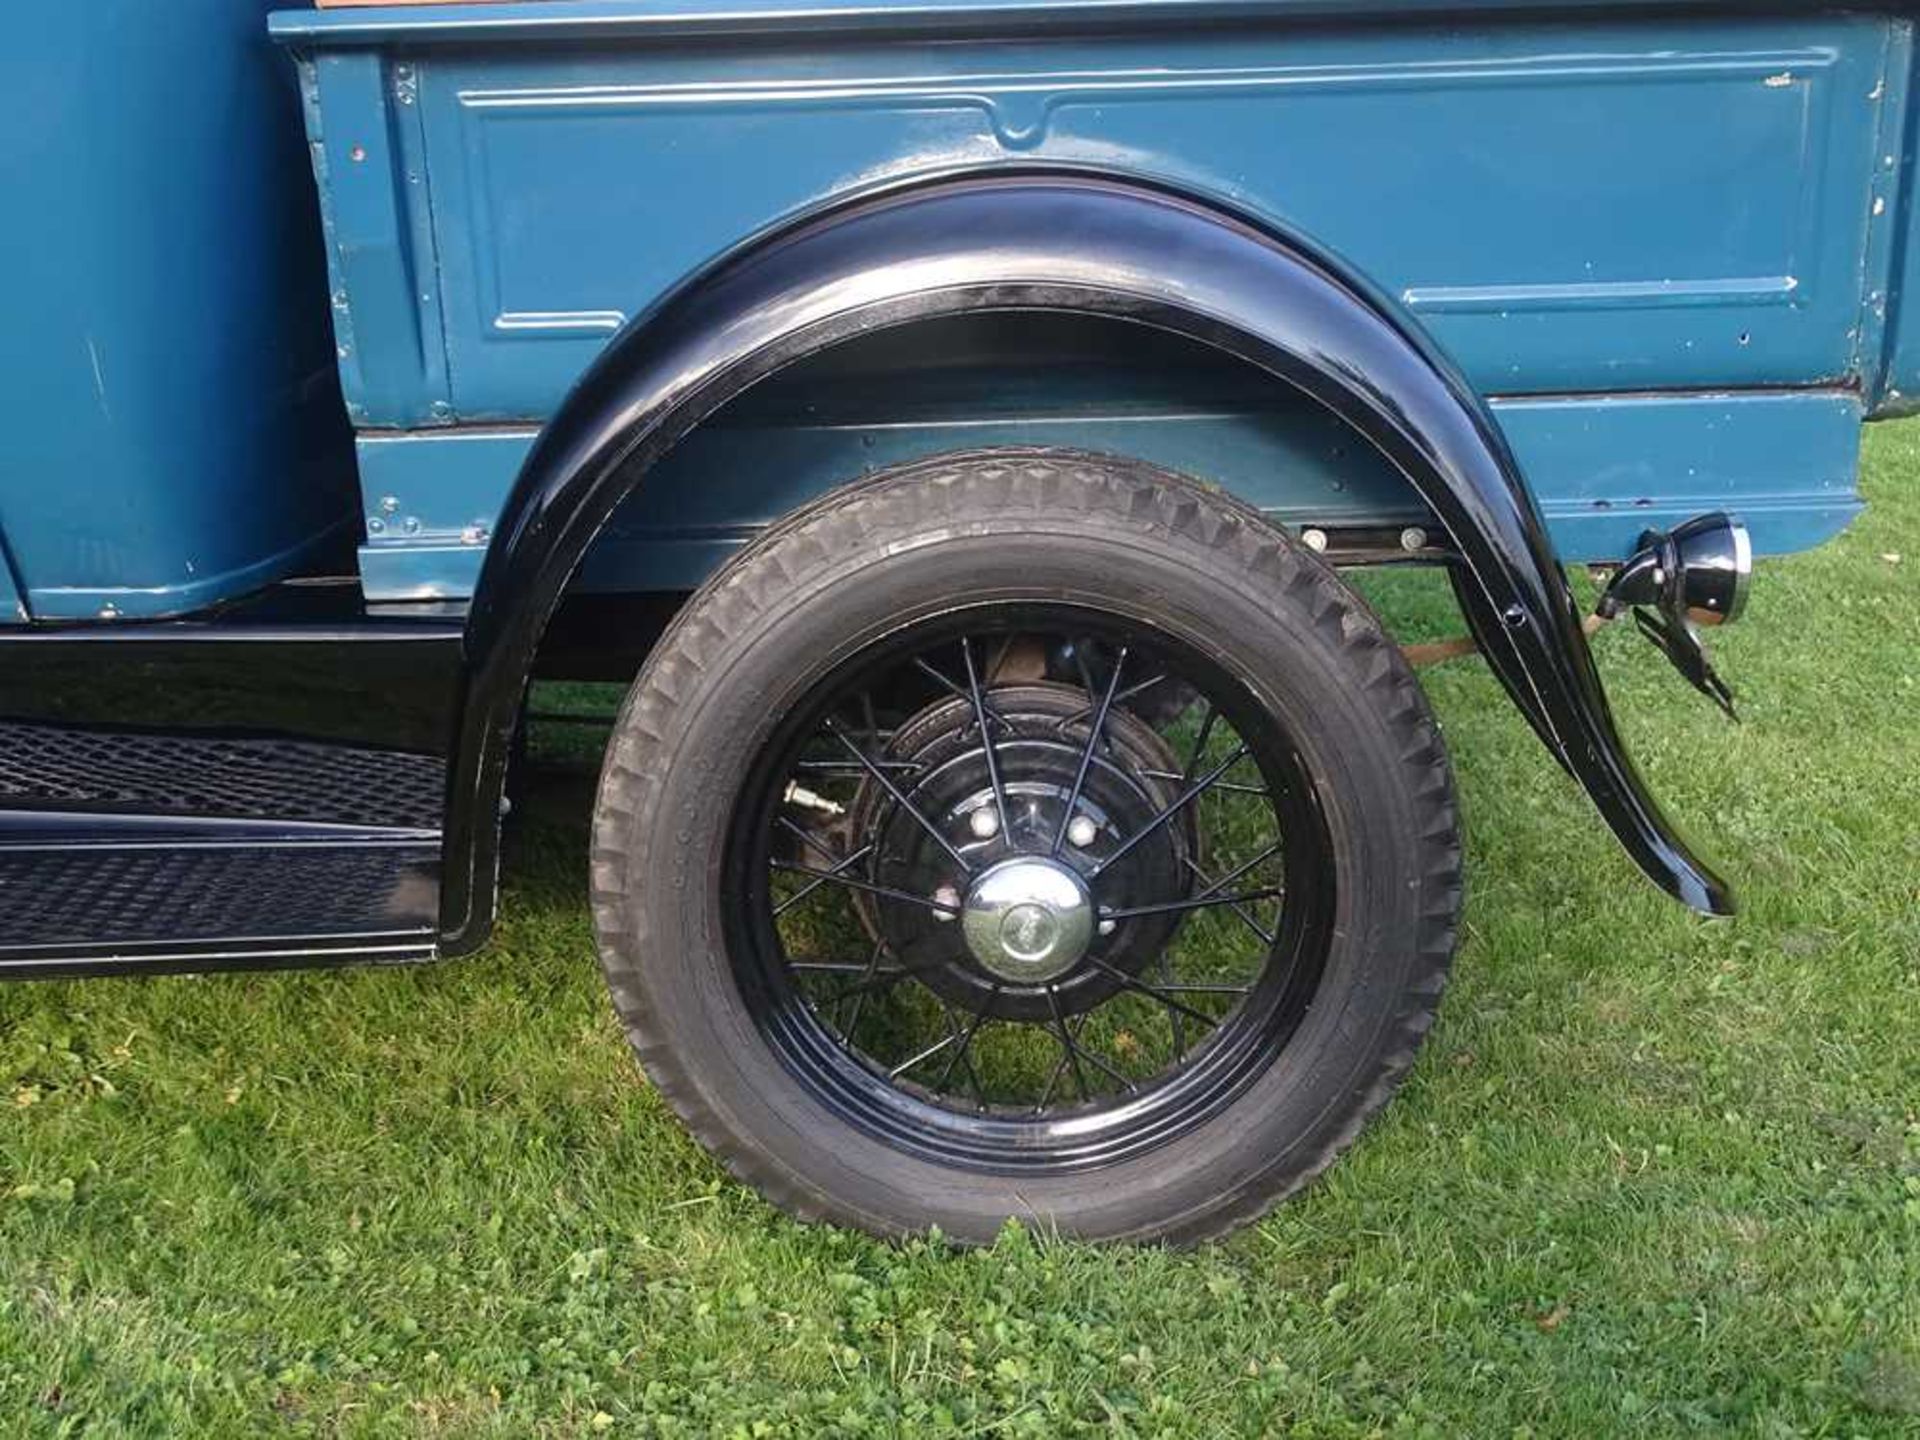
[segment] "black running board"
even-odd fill
[[[352,583],[284,586],[204,618],[172,622],[0,627],[0,979],[79,974],[406,962],[433,958],[438,938],[448,745],[462,667],[462,617],[427,608],[367,608]]]
[[[236,836],[226,840],[198,837],[190,843],[0,843],[0,978],[320,965],[354,962],[405,963],[434,958],[440,858],[437,836],[308,838]]]

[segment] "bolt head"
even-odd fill
[[[1412,526],[1401,530],[1399,541],[1402,549],[1410,553],[1417,552],[1427,547],[1429,537],[1423,527]]]
[[[934,912],[936,920],[943,923],[950,923],[957,919],[962,902],[959,892],[956,887],[950,884],[942,884],[934,890],[932,899],[943,908]]]
[[[1117,929],[1117,922],[1110,919],[1103,919],[1097,924],[1098,933],[1103,936],[1110,935]]]
[[[1310,549],[1318,553],[1326,551],[1329,543],[1326,531],[1316,528],[1307,528],[1301,532],[1301,541]]]
[[[991,805],[982,805],[971,812],[968,821],[969,830],[974,837],[981,839],[989,839],[999,832],[999,823],[997,813]]]
[[[1075,847],[1083,849],[1093,844],[1098,835],[1098,827],[1092,819],[1084,815],[1078,815],[1073,818],[1068,827],[1067,838]]]

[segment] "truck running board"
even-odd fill
[[[439,839],[437,832],[356,832],[324,826],[274,827],[278,834],[250,822],[131,824],[114,817],[11,813],[0,820],[0,977],[325,963],[329,957],[398,962],[432,958],[437,914]]]
[[[459,616],[364,608],[350,587],[288,586],[217,620],[0,632],[0,979],[79,974],[427,960],[436,953],[448,736],[460,656]]]

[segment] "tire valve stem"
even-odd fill
[[[786,804],[835,817],[843,816],[846,812],[844,806],[796,783],[788,783],[782,799]]]

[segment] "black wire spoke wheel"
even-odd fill
[[[885,471],[795,514],[746,550],[695,596],[653,652],[614,729],[596,810],[592,871],[596,932],[615,1004],[658,1091],[731,1171],[792,1212],[894,1234],[928,1229],[983,1243],[1011,1216],[1087,1237],[1197,1240],[1242,1224],[1326,1166],[1398,1084],[1434,1016],[1453,946],[1460,892],[1458,831],[1446,754],[1411,672],[1364,604],[1327,566],[1249,510],[1184,478],[1135,462],[1053,450],[950,455]]]
[[[1084,606],[974,606],[882,637],[823,679],[766,748],[735,816],[725,888],[746,898],[731,955],[768,1040],[795,1075],[847,1121],[897,1145],[952,1164],[1006,1171],[1097,1167],[1215,1118],[1298,1025],[1327,949],[1329,848],[1290,740],[1241,684],[1178,639]],[[1152,696],[1157,727],[1133,707]]]

